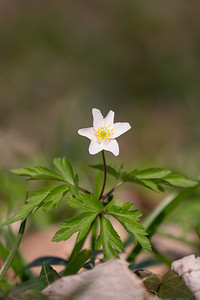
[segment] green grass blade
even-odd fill
[[[18,248],[18,250],[14,259],[10,266],[16,275],[17,276],[23,281],[25,281],[33,277],[33,275],[31,271],[29,270],[25,270],[24,267],[26,263]],[[9,255],[9,251],[0,241],[0,255],[4,262],[6,260]],[[13,246],[14,242],[16,239],[16,238],[10,231],[10,240],[8,244]],[[4,236],[6,240],[7,240],[5,236],[6,235],[4,230],[1,230],[2,235]]]
[[[25,220],[21,223],[17,237],[13,246],[2,267],[0,271],[0,282],[3,279],[6,273],[13,261],[18,251],[19,246],[25,229],[26,224],[26,220]]]

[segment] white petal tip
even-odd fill
[[[118,156],[120,154],[118,153],[112,153],[116,156]]]
[[[92,113],[99,111],[97,112],[101,111],[100,110],[96,108],[93,108],[92,111]]]
[[[91,155],[94,155],[98,153],[93,153],[89,151],[90,156]]]
[[[79,135],[84,136],[83,133],[84,131],[81,129],[79,129],[78,132]]]

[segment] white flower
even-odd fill
[[[93,127],[80,129],[78,131],[79,134],[88,138],[91,140],[89,147],[89,153],[93,155],[103,150],[111,151],[115,156],[119,155],[119,147],[118,143],[115,139],[127,131],[131,128],[130,124],[126,122],[120,122],[114,123],[114,113],[111,109],[105,118],[104,119],[100,110],[95,108],[92,109],[93,119]]]

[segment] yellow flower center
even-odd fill
[[[94,133],[96,136],[97,140],[99,143],[103,141],[104,142],[109,142],[110,139],[113,134],[113,130],[110,125],[108,126],[103,125],[105,124],[101,124],[94,132]]]

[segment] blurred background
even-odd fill
[[[100,158],[88,154],[89,140],[78,135],[77,130],[84,127],[90,127],[92,123],[91,109],[95,107],[100,109],[105,116],[111,108],[116,114],[115,120],[129,122],[133,128],[119,139],[120,153],[118,159],[108,152],[107,159],[115,166],[120,166],[121,161],[130,170],[136,168],[145,168],[153,166],[170,168],[193,178],[199,177],[200,124],[199,120],[200,102],[200,1],[172,0],[165,1],[125,0],[106,1],[86,0],[51,1],[1,0],[0,5],[0,178],[0,193],[1,205],[9,206],[8,211],[18,207],[23,203],[22,196],[26,188],[24,181],[9,173],[9,169],[36,164],[51,166],[53,157],[66,155],[75,166],[75,170],[82,173],[81,180],[89,182],[90,178],[86,180],[87,165],[98,163]],[[36,222],[37,226],[46,221],[40,218],[40,222]],[[61,211],[58,217],[62,218]],[[52,218],[57,220],[54,214]]]

